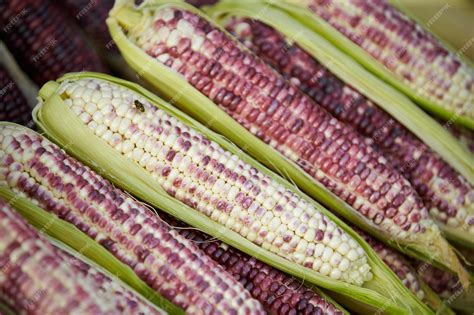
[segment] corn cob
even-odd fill
[[[420,108],[407,96],[379,78],[354,60],[325,38],[313,31],[311,22],[316,19],[312,12],[283,1],[271,4],[254,2],[252,6],[247,6],[248,1],[238,2],[227,0],[221,0],[214,6],[206,7],[206,13],[210,14],[214,20],[221,23],[230,15],[234,16],[239,15],[255,19],[276,28],[290,40],[289,45],[296,43],[303,48],[334,74],[351,86],[362,93],[396,119],[433,150],[474,185],[474,170],[472,166],[472,156],[461,143],[455,140],[453,135]],[[457,118],[453,117],[450,123]]]
[[[252,295],[256,299],[260,301],[267,311],[271,314],[345,314],[318,292],[309,288],[299,281],[234,248],[198,230],[185,225],[185,224],[169,216],[160,216],[178,231],[182,236],[196,244],[199,248],[220,265],[243,285]]]
[[[50,80],[54,79],[67,72],[74,71],[93,70],[103,72],[108,71],[96,54],[87,43],[77,28],[65,18],[62,12],[48,0],[15,0],[11,1],[1,1],[0,6],[0,37],[5,43],[8,48],[14,55],[22,69],[29,75],[36,84],[41,85]]]
[[[55,247],[37,233],[35,229],[29,225],[6,203],[0,200],[0,251],[2,276],[0,278],[0,285],[1,299],[14,309],[17,314],[58,314],[62,313],[117,314],[159,314],[163,312],[148,305],[133,293],[98,270]]]
[[[243,17],[225,19],[225,28],[239,39],[257,55],[275,68],[290,81],[337,118],[351,126],[375,144],[389,160],[411,183],[423,200],[433,218],[443,226],[447,225],[446,232],[448,237],[463,238],[466,242],[470,242],[474,233],[474,189],[465,178],[451,167],[407,129],[387,113],[356,90],[339,79],[309,54],[296,44],[292,44],[277,30],[259,21]]]
[[[24,125],[31,124],[31,109],[28,104],[27,100],[13,79],[5,68],[0,64],[0,104],[1,108],[0,115],[0,121],[10,121]]]
[[[430,310],[411,294],[360,237],[320,205],[302,194],[285,180],[267,170],[227,141],[137,85],[109,76],[91,73],[68,74],[56,82],[50,82],[39,91],[43,102],[35,109],[34,116],[42,131],[77,157],[97,170],[125,189],[148,203],[252,256],[256,257],[268,264],[344,296],[344,301],[357,301],[357,310],[368,311],[382,306],[387,313],[406,313],[408,309],[424,314]],[[361,287],[349,284],[345,279],[360,281],[359,275],[368,277]],[[338,277],[338,268],[346,269],[346,276],[338,280],[330,277]],[[81,98],[88,99],[89,92],[93,93],[86,107]],[[93,105],[98,109],[92,114],[86,113]],[[196,182],[190,182],[185,175],[189,173]],[[346,259],[354,270],[349,272]],[[342,258],[341,250],[348,258]],[[122,127],[116,128],[119,122]]]
[[[56,146],[41,136],[27,129],[14,125],[2,124],[0,128],[0,142],[2,146],[0,150],[0,186],[7,186],[20,196],[26,197],[60,218],[69,222],[100,244],[121,261],[132,268],[137,275],[151,287],[177,305],[191,313],[202,310],[206,313],[252,312],[261,314],[261,307],[238,283],[191,243],[173,231],[157,216],[150,212],[147,208],[114,187],[108,182],[86,167],[69,157]]]
[[[466,60],[460,58],[461,54],[452,52],[429,32],[405,14],[394,7],[387,0],[363,1],[350,0],[346,1],[320,0],[292,0],[286,2],[298,5],[311,12],[314,19],[320,18],[307,23],[365,66],[435,114],[440,115],[447,120],[453,118],[455,123],[462,123],[470,128],[474,128],[474,71],[471,64]]]
[[[357,223],[386,241],[405,242],[404,250],[418,257],[431,255],[433,251],[426,251],[426,245],[441,242],[443,247],[448,246],[431,220],[421,200],[406,179],[388,165],[385,159],[365,143],[365,139],[330,115],[321,107],[288,83],[267,65],[244,49],[232,38],[191,7],[177,3],[172,6],[144,5],[137,9],[117,6],[112,12],[112,18],[108,20],[111,32],[126,60],[157,88],[166,95],[173,99],[173,103],[191,111],[201,119],[214,119],[208,122],[225,135],[251,152],[268,165],[275,168],[274,161],[286,168],[290,166],[298,179],[309,175],[314,178],[308,189],[312,189],[315,196]],[[441,262],[448,268],[462,269],[450,248],[443,251],[450,263]],[[246,133],[245,129],[284,155],[287,159],[278,155],[251,135]],[[216,111],[216,104],[234,119]],[[333,199],[334,194],[342,199]],[[205,108],[195,111],[197,106]],[[410,252],[409,247],[418,249]],[[159,71],[159,77],[152,71]]]
[[[188,11],[172,8],[163,8],[151,13],[153,18],[145,20],[144,31],[135,32],[131,30],[128,35],[134,43],[144,51],[158,61],[170,67],[184,76],[190,83],[207,96],[247,129],[297,163],[316,179],[372,220],[376,225],[395,226],[399,228],[390,233],[395,235],[403,228],[408,233],[424,231],[423,221],[426,217],[426,211],[422,206],[420,201],[407,182],[386,166],[385,160],[364,144],[364,140],[332,117],[319,106],[295,90],[264,64],[244,51],[222,32],[203,19]],[[381,207],[391,211],[391,215],[385,215],[375,203],[380,200]],[[388,182],[382,190],[381,187],[389,177],[393,186],[398,187],[392,191]],[[408,218],[404,215],[396,220],[392,219],[399,213],[412,214]],[[366,163],[356,156],[365,156]],[[400,193],[400,188],[405,186],[405,193]],[[355,169],[345,169],[348,164]],[[355,159],[347,151],[354,152]],[[336,153],[335,160],[329,154]],[[366,182],[369,175],[374,178]],[[390,205],[396,196],[397,200]],[[404,210],[398,211],[398,206]],[[195,34],[189,38],[188,34]]]

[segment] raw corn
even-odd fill
[[[14,55],[20,66],[31,78],[37,85],[41,85],[50,80],[55,79],[66,72],[87,70],[103,72],[108,71],[98,57],[82,36],[78,28],[64,17],[63,12],[48,0],[13,0],[11,1],[1,1],[0,6],[0,38]]]
[[[287,79],[337,118],[351,126],[380,148],[385,157],[408,179],[421,197],[428,208],[431,217],[441,224],[447,234],[447,237],[460,238],[467,242],[471,241],[474,234],[474,189],[466,179],[401,124],[377,105],[333,74],[308,53],[275,29],[259,21],[243,17],[226,18],[224,25],[226,29],[240,39],[242,43],[277,70]]]
[[[43,132],[75,156],[133,195],[176,218],[272,266],[311,283],[332,291],[343,297],[344,304],[364,313],[383,307],[388,314],[430,313],[429,308],[416,298],[387,267],[366,243],[340,220],[316,202],[303,194],[287,181],[267,169],[240,150],[233,144],[138,85],[106,75],[93,73],[72,73],[43,86],[39,93],[41,101],[34,111],[35,121]],[[101,117],[80,112],[82,99],[88,97],[88,91],[103,91],[104,97],[87,102],[101,107],[101,114],[108,114],[102,119],[105,130],[93,120]],[[346,257],[354,260],[354,254],[362,254],[354,261],[350,261],[350,268],[356,268],[357,272],[346,270],[346,276],[336,280],[337,272],[332,270],[325,276],[316,267],[327,273],[327,258],[332,269],[347,268],[346,259],[338,252],[333,250],[337,240],[341,242],[336,250],[348,250]],[[115,122],[119,117],[127,125],[127,117],[131,122],[123,135],[119,129],[110,139],[106,134],[115,129]],[[323,239],[310,242],[297,237],[310,237],[316,223],[323,233],[316,231],[315,236]],[[132,140],[135,153],[119,151],[120,145]],[[348,283],[360,274],[369,277],[361,286]],[[309,263],[314,258],[312,265],[305,264],[298,253],[305,249]],[[181,178],[183,171],[192,175],[193,182]],[[232,201],[227,198],[232,192],[229,187],[239,191]],[[144,153],[139,160],[136,155],[142,146]],[[187,164],[187,157],[192,158],[192,163]],[[83,91],[79,88],[89,81]],[[224,211],[216,209],[228,205]],[[146,161],[148,153],[154,156]],[[110,95],[107,86],[113,87]],[[274,211],[265,210],[270,206]],[[349,301],[357,301],[356,305]]]
[[[120,314],[164,314],[166,313],[147,304],[136,295],[98,270],[60,250],[52,245],[45,239],[4,201],[0,200],[0,266],[2,273],[0,280],[0,300],[6,303],[18,314]]]
[[[263,313],[261,305],[250,297],[249,293],[228,274],[191,243],[172,230],[157,216],[144,206],[116,188],[88,168],[68,156],[59,147],[32,131],[14,124],[0,124],[0,186],[7,186],[19,196],[28,198],[41,207],[75,226],[104,247],[122,262],[130,267],[145,283],[178,306],[191,313],[202,310],[206,313],[215,313],[252,312],[256,314]]]
[[[184,224],[166,215],[163,219],[176,229],[178,230],[181,235],[190,240],[204,252],[238,280],[251,294],[254,298],[261,302],[269,314],[345,314],[316,291],[307,287],[302,280],[298,280],[287,275],[254,258],[218,240],[211,237],[196,229],[188,227]]]
[[[364,250],[349,236],[332,221],[297,195],[274,182],[271,178],[252,167],[164,111],[155,107],[141,96],[122,86],[95,79],[82,79],[62,83],[58,91],[65,103],[89,129],[117,150],[147,170],[170,195],[235,231],[255,243],[277,254],[335,279],[361,285],[372,277]]]
[[[322,0],[291,0],[285,2],[301,6],[329,24],[334,30],[324,29],[323,25],[319,30],[346,52],[371,70],[385,79],[436,114],[441,115],[447,120],[453,117],[456,124],[465,116],[464,124],[474,129],[474,70],[472,64],[461,58],[459,53],[454,52],[447,48],[429,32],[386,0],[362,1],[352,0],[344,1]]]
[[[31,110],[27,100],[18,86],[7,70],[7,69],[0,65],[0,121],[9,121],[24,125],[31,124],[32,121],[31,116]]]
[[[107,21],[113,37],[127,62],[177,105],[191,113],[217,130],[274,169],[293,172],[290,177],[304,183],[302,187],[334,210],[388,242],[405,244],[401,249],[412,255],[424,259],[434,251],[439,255],[436,259],[447,268],[456,269],[466,281],[466,275],[446,241],[440,236],[438,228],[429,218],[425,207],[409,182],[390,166],[382,156],[365,143],[365,139],[333,117],[286,81],[265,63],[246,50],[234,39],[191,6],[180,3],[169,5],[154,0],[153,4],[144,3],[141,7],[116,6]],[[427,246],[434,248],[441,246],[442,250],[427,250]],[[216,104],[227,113],[217,111]],[[278,155],[271,147],[283,154]],[[270,146],[265,146],[258,138]]]

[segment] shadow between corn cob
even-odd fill
[[[303,40],[301,36],[287,37],[281,33],[285,28],[285,23],[279,19],[272,18],[270,14],[262,14],[244,5],[233,2],[222,1],[216,6],[210,9],[211,13],[224,27],[238,38],[257,55],[272,66],[291,82],[337,118],[351,126],[375,144],[395,167],[409,180],[422,198],[431,216],[440,226],[447,237],[451,240],[473,246],[474,224],[474,188],[463,176],[452,168],[407,129],[379,107],[349,85],[339,79],[313,57],[309,51],[307,52],[297,44]],[[275,28],[265,24],[263,20],[271,21]]]
[[[132,83],[100,74],[80,73],[66,76],[56,82],[47,83],[39,92],[43,102],[34,109],[35,121],[48,136],[78,158],[124,189],[150,204],[252,256],[283,271],[335,292],[340,302],[348,303],[360,310],[373,311],[378,308],[384,313],[404,313],[410,310],[425,313],[430,312],[381,261],[365,242],[341,221],[318,204],[297,191],[292,185],[269,171],[239,150],[229,142],[142,88]],[[352,268],[350,273],[342,274],[347,268]]]
[[[0,126],[0,140],[2,147],[0,151],[0,185],[4,190],[9,189],[19,197],[25,197],[42,207],[55,216],[72,224],[106,249],[124,264],[133,269],[134,273],[149,286],[180,307],[191,313],[217,313],[250,312],[263,315],[263,310],[258,302],[250,298],[249,293],[228,274],[191,243],[182,237],[146,207],[114,187],[108,182],[85,166],[68,156],[57,146],[33,131],[13,124],[3,123]]]
[[[85,32],[90,39],[94,41],[94,45],[107,59],[109,55],[116,55],[118,52],[111,38],[106,26],[105,21],[108,15],[108,11],[113,8],[114,1],[112,0],[90,1],[86,0],[64,0],[60,5],[66,10],[69,17],[77,22]]]
[[[405,179],[385,164],[385,160],[364,143],[364,139],[332,117],[308,98],[287,84],[285,80],[218,27],[214,25],[199,11],[183,3],[154,1],[135,8],[119,5],[111,13],[111,17],[107,21],[112,35],[127,62],[177,105],[229,138],[268,166],[287,175],[306,191],[338,212],[351,222],[364,228],[372,234],[411,255],[428,260],[459,273],[467,282],[467,276],[448,244],[441,237],[434,223],[427,218],[427,213],[419,198]],[[381,188],[380,180],[386,176],[391,183],[382,192],[389,195],[389,202],[404,211],[415,208],[413,225],[402,212],[398,213],[404,219],[396,224],[385,224],[392,220],[374,206],[378,200],[387,210],[394,209],[377,193],[369,188],[359,193],[368,197],[357,197],[334,181],[336,177],[348,183],[353,179],[360,183],[359,170],[364,179],[370,172],[369,163],[375,163],[369,182],[376,181],[375,187]],[[250,101],[264,108],[264,112],[270,111],[280,117],[284,111],[283,125],[267,132],[268,123],[260,130],[260,109],[247,106],[246,99],[250,93]],[[244,111],[247,117],[235,118],[251,130],[251,134],[237,122],[218,109],[213,102],[194,88],[194,85],[209,95],[227,111]],[[176,29],[178,20],[183,21],[175,35],[170,36],[171,49],[159,44],[155,46],[146,41],[159,40],[163,34],[153,28],[164,29],[165,38],[171,33],[164,24]],[[309,126],[303,127],[308,120],[310,125],[316,122],[325,132],[310,127],[317,148],[298,137],[298,133]],[[335,193],[350,203],[344,202],[307,174],[303,169],[316,176]],[[242,98],[222,88],[223,83],[242,93]],[[217,78],[213,79],[192,71],[196,63],[203,72]],[[288,159],[278,154],[276,150],[262,143],[257,137],[278,148]],[[142,49],[130,38],[138,37],[147,48]],[[212,52],[216,53],[220,62],[206,61]],[[375,192],[373,203],[369,206],[361,199],[368,198]],[[316,159],[317,169],[304,159],[308,153],[311,160]],[[186,52],[186,62],[171,57]],[[259,98],[260,88],[268,84],[268,90]],[[203,46],[205,56],[192,51]],[[284,108],[291,104],[296,116]],[[403,181],[403,193],[399,195],[401,187],[394,183]],[[279,146],[279,142],[289,141],[289,147]],[[354,211],[348,204],[354,204],[361,212]],[[236,72],[247,77],[239,81],[239,75],[231,72]],[[343,151],[349,148],[355,151],[349,154]],[[179,68],[187,75],[177,75]],[[346,174],[348,162],[351,166],[350,172]],[[223,69],[222,62],[231,64]],[[213,88],[213,80],[217,80],[217,87]],[[194,36],[194,43],[186,36]],[[393,186],[397,187],[394,191],[388,192]],[[332,141],[331,136],[341,139]],[[419,233],[406,232],[413,229]],[[331,155],[335,149],[339,154]],[[383,221],[386,228],[380,228]],[[324,154],[330,154],[326,160]],[[328,178],[323,174],[332,174]],[[150,57],[147,52],[157,57]],[[303,110],[305,115],[299,116]],[[357,165],[358,171],[353,173]],[[412,239],[422,237],[417,241]],[[322,150],[310,151],[318,148]]]
[[[390,4],[397,2],[381,0],[367,2],[320,0],[291,0],[287,1],[268,1],[281,7],[317,32],[321,34],[368,69],[407,95],[431,113],[474,130],[474,69],[472,63],[462,56],[462,52],[451,51],[426,29]]]
[[[8,204],[0,199],[0,265],[2,272],[0,283],[1,300],[14,310],[16,314],[67,314],[71,313],[108,314],[165,314],[165,312],[146,303],[134,293],[96,268],[72,256],[68,253],[52,245],[31,226]]]

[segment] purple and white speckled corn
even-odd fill
[[[180,74],[193,86],[211,100],[250,132],[297,164],[308,174],[338,196],[379,229],[398,239],[423,238],[425,231],[437,235],[438,229],[430,219],[421,199],[407,180],[387,163],[385,158],[365,143],[365,139],[349,127],[339,121],[282,77],[260,59],[242,48],[236,40],[205,19],[187,10],[166,7],[143,12],[146,17],[141,22],[140,26],[129,30],[127,34],[129,40],[154,59]]]

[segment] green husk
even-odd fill
[[[27,199],[19,196],[9,189],[5,187],[0,187],[0,197],[5,200],[31,224],[42,233],[44,233],[66,245],[78,252],[106,270],[112,275],[118,278],[147,300],[161,309],[171,314],[184,314],[184,311],[163,297],[139,279],[132,269],[121,262],[103,247],[71,224],[40,208]],[[0,124],[12,124],[3,122]]]
[[[359,66],[345,60],[346,56],[340,53],[332,45],[315,33],[305,31],[303,25],[278,9],[262,4],[254,4],[250,6],[244,2],[235,2],[231,0],[222,0],[215,5],[207,8],[206,12],[220,25],[224,25],[227,19],[232,16],[245,17],[260,21],[272,27],[299,46],[321,63],[329,68],[344,81],[378,104],[384,104],[383,109],[387,108],[396,111],[405,105],[412,106],[411,101],[399,93],[384,93],[384,89],[379,87],[374,76]],[[473,184],[474,176],[473,157],[469,152],[461,152],[456,156],[449,146],[458,144],[451,134],[421,110],[414,108],[417,115],[429,122],[422,126],[426,128],[422,132],[425,142],[438,152],[444,153],[444,158]],[[439,225],[443,232],[449,240],[470,247],[474,247],[474,240],[465,232],[458,228],[452,228],[446,225]],[[411,129],[421,131],[420,127],[414,122]],[[436,136],[439,128],[446,138]],[[399,111],[399,115],[406,116]],[[382,82],[378,82],[382,85],[387,86]],[[393,106],[400,103],[400,106]]]
[[[382,241],[413,257],[423,260],[449,271],[458,274],[464,286],[468,286],[467,274],[449,245],[441,236],[438,231],[433,231],[433,237],[429,239],[425,237],[416,241],[405,239],[393,239],[377,226],[368,220],[310,176],[296,164],[288,159],[253,135],[206,97],[187,82],[185,78],[149,56],[126,37],[122,27],[141,30],[141,22],[148,17],[147,8],[179,7],[195,13],[210,21],[202,12],[181,2],[165,1],[144,2],[137,10],[122,3],[114,7],[107,22],[112,36],[124,58],[137,72],[152,84],[173,104],[232,141],[256,159],[283,176],[289,179],[305,192],[342,216],[349,222],[365,230]]]
[[[360,47],[334,28],[328,23],[305,7],[309,0],[288,0],[284,1],[272,0],[266,0],[271,4],[281,8],[295,17],[305,25],[321,35],[335,45],[339,49],[353,58],[370,71],[412,99],[424,109],[437,116],[452,123],[462,125],[474,131],[474,118],[466,116],[461,116],[442,106],[441,103],[431,100],[424,96],[419,94],[411,87],[405,83],[388,70],[379,62]]]
[[[339,294],[338,302],[353,309],[358,302],[357,310],[363,313],[372,313],[380,309],[382,313],[393,314],[403,314],[416,313],[429,314],[430,310],[409,291],[403,285],[394,273],[380,260],[375,252],[353,231],[339,219],[314,201],[302,194],[302,197],[326,215],[356,240],[365,250],[374,276],[372,280],[365,283],[362,288],[340,281],[335,281],[312,270],[291,262],[256,245],[229,229],[215,222],[206,216],[171,197],[161,187],[144,169],[121,154],[87,128],[80,120],[64,103],[57,91],[59,84],[55,82],[48,82],[40,91],[41,103],[34,109],[34,118],[39,127],[54,141],[66,149],[69,153],[88,165],[120,187],[155,207],[204,232],[276,268],[323,288]],[[102,74],[84,73],[64,75],[58,82],[83,78],[95,78],[124,86],[143,96],[156,106],[177,118],[185,124],[203,134],[254,167],[271,176],[274,180],[297,193],[295,187],[267,169],[241,151],[234,145],[188,116],[136,84]]]
[[[452,296],[445,300],[445,304],[449,305],[451,305],[449,306],[457,311],[463,311],[468,313],[469,314],[473,314],[474,312],[474,292],[471,287],[471,290],[467,292],[455,292]]]

